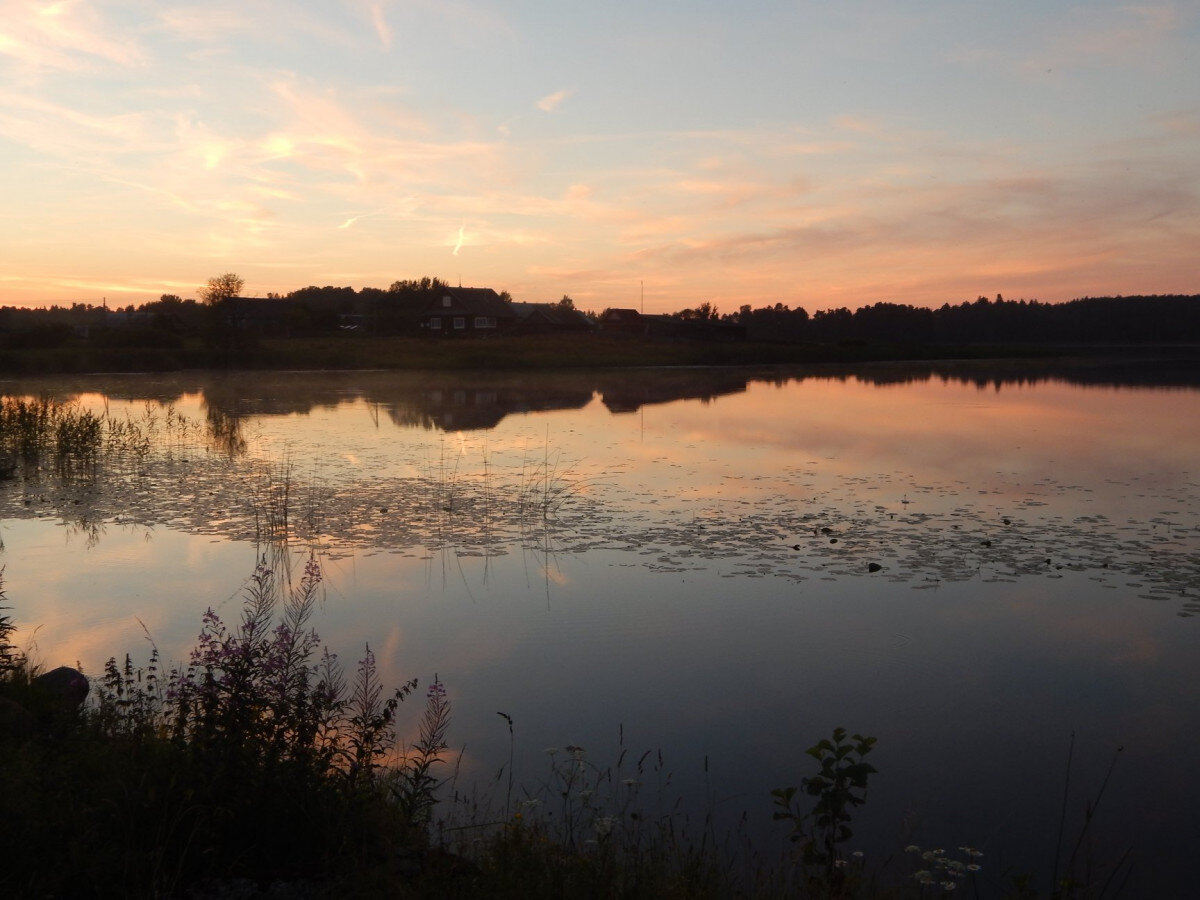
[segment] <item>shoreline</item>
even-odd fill
[[[25,348],[0,351],[0,376],[14,377],[59,374],[136,374],[194,371],[361,371],[365,370],[526,371],[684,367],[813,366],[1002,362],[1017,367],[1048,363],[1094,365],[1099,361],[1176,360],[1185,364],[1200,364],[1200,344],[1131,344],[1043,345],[973,344],[951,345],[851,342],[837,344],[679,341],[612,338],[513,337],[478,340],[355,337],[327,339],[252,339],[237,347],[214,348],[195,341],[180,347],[103,347],[82,343],[54,348]]]

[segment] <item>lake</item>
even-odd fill
[[[94,675],[111,655],[146,659],[151,637],[167,661],[184,659],[207,606],[235,620],[245,582],[264,553],[277,569],[315,552],[324,567],[324,599],[317,630],[347,662],[370,643],[389,682],[442,679],[453,702],[460,789],[479,784],[503,802],[512,717],[516,783],[535,791],[549,773],[545,749],[579,745],[600,766],[643,758],[641,799],[699,822],[707,812],[766,847],[779,845],[768,792],[815,773],[804,750],[839,726],[878,738],[868,803],[855,813],[855,847],[898,874],[915,869],[903,847],[980,847],[988,885],[1024,871],[1048,887],[1066,798],[1063,861],[1079,840],[1089,803],[1096,807],[1075,859],[1101,877],[1129,850],[1131,895],[1180,894],[1190,883],[1200,782],[1193,740],[1200,728],[1200,376],[1192,365],[1126,361],[1118,368],[1091,364],[893,365],[821,370],[657,370],[514,374],[340,372],[61,378],[2,382],[5,396],[54,397],[136,424],[154,445],[104,458],[92,472],[21,471],[0,485],[4,581],[23,642],[45,667],[78,663]],[[419,709],[414,704],[400,719],[411,735]]]

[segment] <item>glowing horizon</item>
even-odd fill
[[[1056,302],[1086,295],[1200,293],[1200,110],[1192,87],[1200,81],[1200,9],[1188,3],[1098,3],[1056,10],[1025,0],[988,10],[941,0],[909,9],[875,0],[843,4],[698,2],[638,8],[426,0],[232,4],[0,0],[0,222],[0,305],[142,304],[168,292],[191,298],[210,275],[237,271],[254,297],[314,285],[380,286],[426,275],[510,292],[517,301],[552,301],[568,293],[583,308],[638,307],[644,283],[646,312],[668,312],[710,301],[723,311],[782,302],[814,310],[887,301],[933,306],[996,295]]]

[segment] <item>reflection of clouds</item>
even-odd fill
[[[105,660],[129,652],[135,664],[143,664],[151,652],[146,631],[161,651],[164,669],[184,659],[199,626],[200,615],[207,606],[220,607],[224,598],[239,595],[245,577],[253,571],[254,559],[235,545],[218,545],[205,536],[187,535],[171,529],[155,533],[151,541],[146,530],[136,527],[109,527],[101,541],[79,558],[80,565],[65,564],[82,545],[74,543],[63,546],[52,520],[38,519],[20,522],[20,540],[8,539],[4,582],[18,623],[26,634],[34,632],[38,650],[33,659],[49,668],[81,662],[89,675],[98,675]]]
[[[210,415],[252,422],[263,435],[238,454],[204,456],[199,447],[176,447],[171,458],[146,460],[129,471],[115,465],[84,506],[73,503],[70,484],[26,504],[11,490],[5,502],[12,516],[59,515],[77,544],[87,537],[75,527],[113,520],[252,541],[262,523],[253,498],[275,497],[281,487],[279,463],[257,457],[283,447],[291,464],[294,541],[321,540],[339,556],[383,548],[402,552],[422,548],[450,572],[466,558],[528,550],[583,553],[597,548],[654,553],[660,571],[681,571],[711,557],[725,559],[734,570],[804,580],[818,570],[836,577],[859,577],[867,563],[885,560],[887,579],[912,582],[994,578],[1143,578],[1150,594],[1180,587],[1190,575],[1186,512],[1158,521],[1173,504],[1186,511],[1194,490],[1185,474],[1195,452],[1190,416],[1181,415],[1182,392],[1087,390],[1051,382],[1030,388],[1028,371],[1015,384],[944,381],[920,367],[874,367],[882,387],[851,378],[758,382],[738,373],[580,373],[558,385],[559,375],[490,377],[491,398],[538,397],[538,385],[557,385],[538,409],[572,409],[571,419],[504,417],[490,431],[429,432],[364,425],[362,397],[386,397],[393,406],[418,387],[442,401],[474,397],[469,378],[349,373],[339,376],[255,376],[260,399],[234,378],[217,379],[205,391]],[[627,397],[643,414],[617,418],[590,397]],[[541,490],[556,491],[554,516],[541,523]],[[168,379],[167,395],[188,396]],[[225,404],[252,413],[225,414]],[[99,393],[80,394],[92,406]],[[780,553],[797,544],[802,554]]]
[[[898,457],[908,460],[914,471],[939,478],[955,475],[988,475],[1004,460],[1039,460],[1049,469],[1053,460],[1071,459],[1075,470],[1103,478],[1126,470],[1128,459],[1165,460],[1173,467],[1186,467],[1189,426],[1175,414],[1181,397],[1169,392],[1147,392],[1128,404],[1124,415],[1135,423],[1142,418],[1161,423],[1153,429],[1135,427],[1111,428],[1114,397],[1106,391],[1045,384],[1032,391],[1016,387],[983,393],[974,386],[930,383],[881,390],[868,384],[808,379],[796,389],[796,403],[789,416],[777,417],[778,398],[773,388],[753,384],[745,402],[724,408],[718,432],[705,411],[686,407],[673,407],[673,419],[680,425],[700,431],[706,440],[755,445],[842,459],[848,471],[858,464],[885,468]]]

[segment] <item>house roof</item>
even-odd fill
[[[601,318],[608,321],[637,321],[641,319],[642,315],[638,310],[630,308],[610,308],[605,310]]]
[[[512,302],[512,306],[521,322],[530,322],[547,323],[555,326],[576,328],[589,326],[590,322],[584,314],[576,309],[563,307],[557,303]]]
[[[505,300],[492,288],[478,288],[446,287],[425,310],[425,315],[462,315],[489,316],[497,318],[512,318],[517,315],[511,303]],[[444,302],[447,297],[451,300],[448,305]]]

